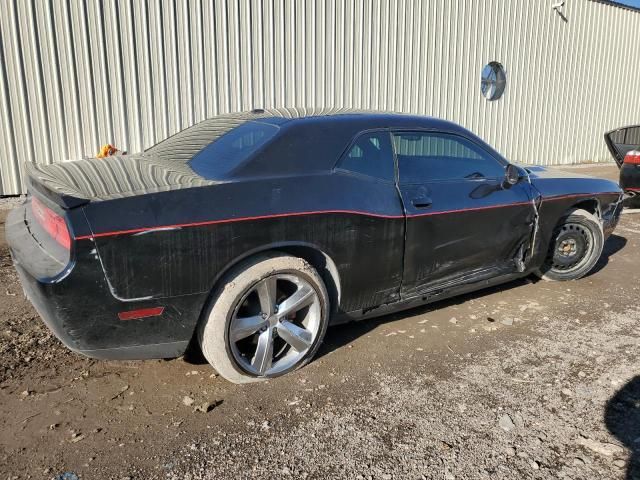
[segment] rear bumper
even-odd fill
[[[126,360],[161,358],[173,358],[182,355],[188,347],[189,339],[159,343],[103,347],[105,348],[92,348],[89,337],[73,335],[71,330],[74,318],[82,312],[74,313],[73,301],[70,305],[67,299],[58,297],[50,290],[46,284],[40,282],[29,274],[14,258],[14,265],[19,276],[24,292],[46,325],[65,346],[73,351],[92,358],[103,359]]]
[[[132,302],[124,302],[114,297],[106,280],[93,243],[89,240],[76,242],[72,260],[54,276],[42,275],[42,263],[45,256],[29,232],[18,209],[7,218],[6,234],[12,258],[25,294],[48,327],[65,346],[74,351],[90,357],[104,359],[127,359],[170,358],[182,355],[190,342],[206,298],[206,294],[144,300]],[[161,316],[120,321],[118,314],[125,311],[161,306],[165,309]]]
[[[640,195],[640,165],[627,164],[623,164],[620,171],[620,186],[626,193],[630,193],[636,195]]]
[[[59,312],[63,311],[64,306],[55,301],[51,301],[50,296],[46,290],[46,284],[39,282],[29,273],[25,269],[16,258],[12,250],[12,257],[15,268],[17,272],[25,295],[29,300],[47,326],[54,334],[65,346],[74,351],[79,352],[80,348],[77,343],[68,333],[64,328]]]

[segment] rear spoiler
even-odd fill
[[[44,183],[34,176],[32,168],[27,167],[27,173],[26,184],[28,191],[35,192],[65,209],[72,209],[89,203],[89,199],[74,196],[59,192],[47,187]]]

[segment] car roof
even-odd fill
[[[348,108],[304,108],[255,109],[251,111],[224,114],[209,118],[181,131],[141,153],[98,160],[87,159],[50,165],[29,165],[29,175],[51,190],[67,196],[88,199],[111,199],[141,194],[214,184],[225,180],[283,174],[300,175],[331,169],[348,145],[359,132],[380,128],[425,128],[469,135],[473,135],[462,127],[451,122],[431,117],[390,112]],[[282,132],[265,149],[233,170],[224,178],[203,178],[190,167],[189,161],[208,145],[235,128],[249,121],[259,121],[277,125]]]
[[[262,109],[255,109],[247,113],[255,115],[254,119],[277,125],[293,124],[302,122],[325,123],[339,122],[343,124],[352,123],[360,125],[366,122],[370,122],[371,128],[399,127],[404,128],[411,125],[419,126],[423,128],[445,129],[449,131],[466,130],[453,122],[433,117],[414,114],[390,111],[349,108],[322,108],[306,107],[300,108],[288,107],[286,108]],[[251,120],[250,116],[247,121]]]
[[[282,108],[266,110],[253,110],[253,118],[246,119],[277,125],[281,132],[265,147],[230,172],[229,178],[257,177],[282,174],[293,175],[312,174],[332,169],[347,147],[361,132],[378,129],[421,129],[434,130],[463,135],[472,138],[493,152],[492,148],[476,136],[461,126],[445,120],[424,116],[392,112],[345,108]]]
[[[259,121],[276,125],[284,130],[303,129],[305,125],[311,128],[333,125],[341,130],[341,136],[349,132],[353,135],[357,131],[368,129],[393,127],[410,128],[430,128],[469,134],[464,128],[451,122],[431,117],[392,112],[347,108],[322,108],[306,107],[300,108],[289,107],[285,108],[261,109],[234,113],[227,113],[208,118],[186,129],[180,131],[142,153],[141,157],[151,159],[156,163],[186,174],[193,173],[187,163],[200,151],[223,135],[249,121]]]

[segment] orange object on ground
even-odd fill
[[[100,150],[96,156],[98,158],[103,158],[114,155],[119,152],[117,148],[110,144],[104,144],[100,149]]]

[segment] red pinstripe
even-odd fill
[[[118,235],[139,233],[156,229],[182,228],[240,222],[247,221],[291,217],[325,214],[347,214],[390,219],[399,219],[404,218],[404,215],[390,215],[367,212],[352,210],[324,210],[320,211],[297,212],[274,214],[258,216],[232,218],[179,224],[148,227],[142,227],[133,229],[105,232],[75,237],[76,240],[81,240]],[[531,201],[506,204],[440,211],[408,215],[409,218],[449,214],[493,209],[500,208],[505,208],[526,205]],[[569,195],[561,195],[544,198],[544,200],[558,200],[568,198],[591,196],[594,194],[573,194]],[[597,194],[602,195],[610,194],[613,195],[619,195],[618,191]]]
[[[528,201],[524,202],[520,202],[509,204],[487,206],[477,207],[473,207],[462,209],[447,210],[445,211],[428,212],[417,214],[411,214],[406,217],[410,218],[440,215],[444,214],[448,214],[484,210],[510,207],[526,205],[530,205],[532,201]]]
[[[327,210],[325,211],[295,212],[289,213],[274,214],[259,216],[233,218],[207,221],[171,225],[148,227],[144,227],[126,230],[99,233],[91,235],[76,237],[77,240],[124,234],[140,233],[145,231],[163,228],[180,228],[220,224],[256,220],[289,217],[323,214],[350,214],[367,216],[392,219],[403,218],[403,215],[388,215],[348,210]]]

